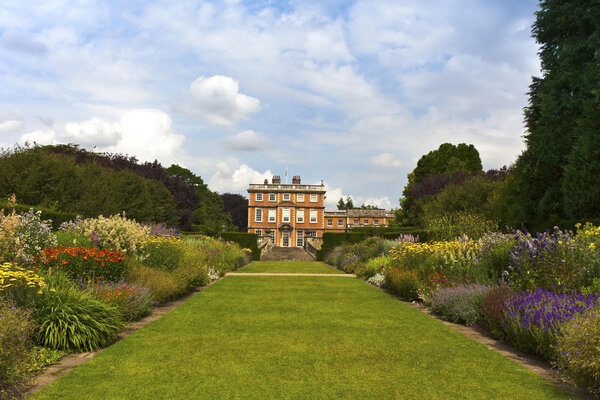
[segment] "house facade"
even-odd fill
[[[282,184],[280,176],[273,176],[270,184],[266,179],[263,184],[250,184],[248,191],[249,195],[248,204],[248,232],[256,233],[261,237],[269,237],[275,247],[303,247],[307,237],[322,238],[324,230],[325,196],[326,191],[323,182],[319,185],[302,185],[300,176],[294,176],[291,184]]]
[[[325,206],[326,191],[323,182],[319,185],[302,185],[300,176],[294,176],[291,184],[281,183],[281,176],[273,176],[272,181],[265,180],[262,184],[250,184],[248,191],[249,195],[248,204],[248,232],[257,233],[260,238],[270,238],[271,243],[277,247],[303,247],[307,238],[321,239],[324,232],[348,232],[358,226],[387,227],[394,215],[382,209],[358,209],[326,211]]]

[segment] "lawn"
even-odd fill
[[[410,307],[357,279],[340,279],[317,277],[230,276],[211,286],[165,316],[109,348],[37,394],[35,399],[311,399],[566,399],[570,397],[537,375],[447,327],[437,320]]]
[[[286,262],[274,261],[254,261],[238,271],[238,272],[251,273],[263,273],[267,272],[280,273],[319,273],[342,274],[345,272],[336,269],[322,262],[287,261]]]

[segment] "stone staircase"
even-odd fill
[[[302,248],[290,247],[272,247],[271,250],[261,255],[261,260],[264,261],[315,261],[314,257],[313,257]]]

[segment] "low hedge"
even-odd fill
[[[357,243],[362,241],[368,237],[367,233],[361,232],[325,232],[323,235],[323,240],[321,249],[318,250],[316,254],[317,260],[323,260],[325,254],[334,248],[341,245],[345,243],[352,244]]]
[[[252,256],[253,260],[260,260],[260,251],[258,247],[258,235],[254,233],[242,232],[223,232],[218,235],[221,239],[239,244],[241,248],[247,248],[252,250]]]
[[[14,208],[16,213],[20,214],[28,212],[32,208],[36,211],[41,211],[41,220],[52,220],[52,226],[54,230],[57,230],[61,224],[61,223],[73,220],[77,217],[78,213],[68,212],[64,212],[52,210],[44,207],[38,206],[33,206],[21,204],[16,204]],[[5,210],[5,212],[11,212],[12,208],[7,201],[0,201],[0,208]]]

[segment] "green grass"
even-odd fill
[[[414,309],[356,279],[340,279],[316,277],[294,277],[232,276],[221,280],[160,319],[114,345],[35,395],[35,399],[379,399],[568,399],[568,395],[537,375],[447,327],[437,320]]]
[[[281,273],[318,273],[339,274],[343,274],[344,272],[336,269],[322,262],[287,261],[286,262],[274,261],[254,261],[238,271],[238,272],[251,273],[262,273],[266,272]]]

